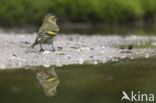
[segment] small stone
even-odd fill
[[[79,63],[79,64],[83,64],[84,62],[84,60],[82,59],[78,59]]]
[[[64,48],[62,47],[58,47],[58,50],[62,50]]]
[[[125,57],[127,56],[121,56],[120,59],[122,59],[122,60],[127,58]]]
[[[30,42],[26,41],[22,43],[26,44],[32,44]]]
[[[90,51],[90,48],[86,47],[81,48],[82,51]]]
[[[67,59],[71,59],[71,56],[70,55],[66,55],[65,59],[66,58]]]
[[[77,46],[71,46],[71,48],[75,49],[79,49],[81,47]]]
[[[78,54],[79,53],[83,52],[79,49],[75,50]]]
[[[107,61],[106,57],[105,59],[104,57],[101,61],[103,62],[101,63],[106,63]]]
[[[101,46],[102,50],[103,49],[107,48],[105,46]]]
[[[90,48],[90,50],[94,50],[94,48]]]
[[[2,64],[0,64],[0,68],[3,69],[7,68],[6,67],[6,65]]]
[[[14,57],[17,57],[16,54],[13,54]]]
[[[72,37],[67,39],[70,41],[73,41],[73,38]]]
[[[149,55],[145,55],[146,58],[149,58]]]
[[[90,56],[90,58],[93,58],[95,56]]]
[[[114,62],[118,62],[120,60],[118,59],[113,58],[112,61]]]
[[[51,53],[51,52],[46,50],[47,51],[45,51],[41,54],[46,55]]]
[[[99,63],[96,61],[93,62],[95,65]]]
[[[64,55],[64,52],[62,51],[55,51],[56,55]]]
[[[51,65],[47,64],[43,64],[44,67],[49,67]]]

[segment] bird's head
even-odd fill
[[[56,16],[52,14],[47,14],[44,19],[44,22],[55,22],[56,24]]]

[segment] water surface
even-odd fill
[[[148,59],[142,59],[123,61],[116,63],[112,63],[93,65],[89,64],[79,65],[72,65],[60,67],[55,67],[55,70],[51,69],[52,67],[47,68],[39,67],[35,68],[35,70],[17,69],[0,70],[0,102],[3,103],[121,103],[122,91],[126,91],[128,93],[132,90],[136,92],[139,91],[143,93],[152,93],[156,94],[156,62],[155,64],[156,58],[150,58]],[[47,91],[52,91],[53,95],[48,95],[45,90],[45,87]],[[45,76],[38,77],[39,73]],[[44,70],[51,70],[48,73]],[[49,82],[48,87],[44,86]],[[40,69],[42,71],[36,71]]]

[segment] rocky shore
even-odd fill
[[[122,49],[118,46],[121,45],[144,45],[148,42],[152,42],[152,46],[156,46],[156,36],[134,36],[136,35],[128,36],[124,37],[115,35],[113,36],[92,35],[91,36],[75,34],[71,35],[59,34],[56,39],[54,43],[54,46],[56,50],[55,52],[50,51],[52,50],[52,49],[50,45],[44,45],[43,48],[47,51],[41,52],[39,52],[39,46],[37,46],[33,49],[29,48],[32,43],[34,42],[36,35],[37,34],[14,34],[0,33],[0,67],[1,69],[10,68],[20,68],[28,66],[37,66],[42,65],[46,66],[53,65],[59,66],[71,64],[82,64],[86,62],[96,64],[100,62],[102,63],[106,63],[108,61],[117,61],[121,59],[127,58],[134,59],[140,57],[144,57],[148,58],[152,56],[156,55],[156,49],[152,48],[134,48],[130,50],[126,48]]]

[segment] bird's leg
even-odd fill
[[[51,44],[51,45],[53,49],[52,51],[55,51],[55,49],[53,45],[53,41]]]
[[[41,47],[40,52],[46,51],[42,48],[42,44],[40,42],[40,49]]]

